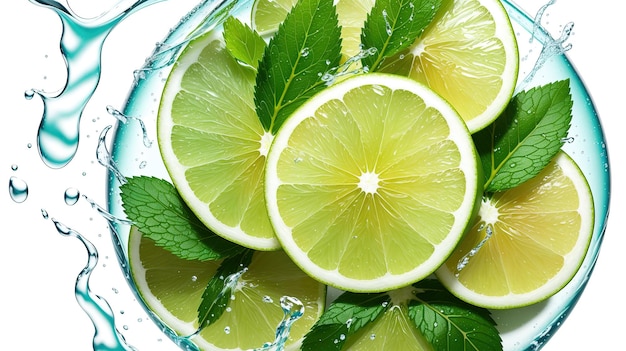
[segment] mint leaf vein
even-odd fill
[[[539,174],[542,170],[560,150],[568,133],[572,116],[572,109],[573,103],[569,89],[569,80],[563,80],[533,88],[528,91],[519,93],[513,98],[501,116],[491,125],[474,135],[474,140],[482,162],[485,177],[484,190],[488,192],[503,191],[517,186]]]
[[[377,0],[374,6],[369,14],[362,30],[361,41],[365,49],[376,48],[376,55],[366,55],[362,60],[363,67],[367,67],[370,72],[378,70],[384,59],[390,57],[411,46],[431,22],[441,5],[442,0]]]
[[[265,130],[274,134],[289,115],[306,100],[326,86],[322,76],[333,67],[338,66],[341,55],[341,33],[333,0],[300,0],[293,8],[270,41],[259,65],[256,79],[255,98],[256,111]]]
[[[127,178],[127,182],[120,187],[124,210],[127,216],[143,235],[155,241],[156,245],[162,247],[173,254],[183,259],[192,260],[216,260],[231,256],[241,252],[245,249],[220,237],[211,231],[198,219],[184,202],[173,185],[164,180],[153,177],[140,176]]]

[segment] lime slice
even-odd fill
[[[215,322],[206,327],[197,335],[190,338],[201,350],[245,350],[259,348],[265,343],[274,341],[276,330],[284,315],[279,302],[282,296],[297,297],[305,307],[304,314],[292,324],[286,350],[297,350],[302,339],[322,313],[325,302],[326,288],[303,273],[282,251],[264,252],[255,252],[247,271],[240,277],[226,312]],[[205,287],[220,265],[219,261],[201,261],[185,260],[177,257],[160,247],[133,227],[130,234],[129,245],[129,255],[131,274],[139,293],[146,304],[162,321],[180,336],[191,336],[197,329],[197,311]]]
[[[464,119],[472,133],[484,128],[497,118],[506,106],[512,95],[517,81],[519,58],[516,39],[509,17],[499,0],[444,0],[442,5],[432,23],[410,48],[384,61],[380,71],[408,76],[427,85],[449,101]],[[362,49],[360,35],[368,14],[374,5],[375,0],[337,0],[338,23],[342,26],[342,50],[344,61],[359,54]],[[287,11],[272,11],[267,9],[275,8],[288,9],[294,4],[296,0],[255,0],[252,16],[252,22],[257,24],[256,29],[268,34],[276,30],[280,22],[285,18]]]
[[[217,34],[212,32],[189,44],[175,64],[166,82],[159,110],[157,122],[158,141],[163,161],[175,186],[188,205],[201,220],[218,235],[243,246],[259,250],[270,250],[279,248],[268,218],[264,202],[263,184],[265,157],[271,139],[265,132],[255,112],[254,97],[255,73],[251,68],[241,65],[227,52]]]
[[[450,102],[467,123],[469,129],[473,133],[487,126],[497,118],[507,105],[514,91],[517,81],[519,57],[515,35],[507,13],[499,0],[444,0],[440,9],[434,20],[421,37],[407,50],[384,62],[382,71],[405,75],[426,84]]]
[[[570,157],[562,151],[538,176],[515,188],[499,193],[483,200],[478,216],[472,228],[446,263],[437,272],[437,276],[447,288],[461,299],[478,306],[490,308],[514,308],[542,301],[556,293],[569,282],[578,270],[584,259],[593,232],[594,206],[590,189],[584,176]]]
[[[251,20],[252,26],[260,35],[265,36],[272,35],[278,28],[280,23],[282,23],[293,6],[296,4],[297,0],[255,0],[253,4]]]
[[[449,104],[425,86],[413,80],[395,75],[371,73],[349,78],[326,89],[305,103],[289,117],[278,132],[270,149],[266,166],[266,198],[269,214],[278,238],[284,249],[303,270],[321,281],[338,288],[354,292],[384,291],[410,284],[431,274],[450,254],[471,222],[479,199],[478,159],[471,137],[463,121]]]

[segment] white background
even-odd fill
[[[0,247],[0,314],[4,322],[0,332],[0,350],[24,344],[23,349],[91,350],[93,327],[74,299],[74,281],[86,262],[85,251],[77,240],[57,234],[51,221],[42,218],[41,209],[46,209],[52,216],[88,237],[100,250],[100,261],[92,279],[93,291],[107,299],[116,315],[118,329],[122,330],[130,343],[143,351],[156,349],[150,343],[172,350],[171,344],[154,330],[143,311],[136,309],[124,281],[119,275],[116,259],[108,247],[110,239],[106,225],[85,200],[68,207],[63,201],[63,190],[73,186],[103,206],[105,202],[103,170],[95,160],[95,145],[101,130],[114,121],[105,108],[108,104],[120,109],[131,86],[133,69],[139,68],[157,42],[194,4],[193,0],[169,0],[139,11],[116,28],[105,43],[103,54],[103,79],[83,118],[81,129],[81,146],[75,160],[63,170],[51,170],[42,164],[36,149],[36,133],[43,106],[38,98],[28,101],[24,98],[24,91],[30,88],[53,92],[64,87],[65,68],[58,49],[61,22],[51,10],[39,7],[26,0],[12,0],[4,3],[0,16],[1,53],[0,58],[0,179],[5,185],[0,197],[1,242]],[[575,22],[574,33],[570,40],[574,48],[568,53],[591,93],[605,130],[611,164],[612,182],[611,216],[595,272],[574,311],[543,350],[547,351],[620,349],[623,345],[623,325],[620,321],[626,313],[622,288],[624,276],[622,265],[626,240],[619,222],[625,209],[624,168],[625,138],[621,129],[623,114],[623,84],[626,79],[621,48],[622,24],[626,3],[620,0],[585,1],[579,0],[559,0],[550,10],[545,24],[557,31],[567,22]],[[81,15],[89,17],[111,7],[115,0],[76,0],[70,4]],[[26,202],[18,204],[10,200],[7,190],[10,176],[17,176],[29,183],[30,195]],[[518,0],[519,5],[534,14],[547,0]]]

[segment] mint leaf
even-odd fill
[[[389,295],[385,294],[362,294],[345,292],[334,301],[322,315],[310,331],[306,334],[301,347],[301,351],[314,351],[323,350],[327,351],[336,350],[341,350],[348,337],[369,323],[377,319],[384,311],[387,307],[390,299]]]
[[[333,0],[300,0],[295,5],[267,46],[262,60],[259,65],[256,79],[255,98],[256,111],[265,130],[275,133],[287,117],[299,106],[310,97],[325,87],[325,83],[322,79],[323,75],[333,67],[338,66],[341,56],[341,33]]]
[[[569,88],[569,80],[562,80],[539,87],[517,94],[511,101],[501,116],[491,125],[474,135],[474,140],[482,162],[485,178],[484,191],[489,192],[501,191],[512,188],[534,177],[545,167],[561,148],[567,135],[572,116],[572,107],[573,103]]]
[[[234,58],[243,63],[250,66],[256,70],[266,48],[266,44],[262,37],[255,31],[245,24],[233,17],[230,17],[225,20],[223,34],[227,50],[229,51]]]
[[[366,55],[362,60],[363,67],[368,67],[370,72],[376,71],[384,59],[396,54],[412,45],[431,22],[441,5],[442,0],[377,0],[374,6],[369,14],[362,30],[361,41],[365,49],[376,48],[376,55]]]
[[[231,299],[232,294],[237,285],[238,280],[250,264],[254,251],[247,249],[240,254],[225,259],[217,270],[214,276],[208,283],[203,293],[200,305],[198,309],[198,331],[219,319],[226,309]]]
[[[204,226],[183,201],[173,185],[164,180],[152,177],[141,176],[128,178],[126,183],[120,186],[124,210],[127,216],[139,230],[142,234],[155,241],[156,245],[160,246],[177,256],[184,259],[193,260],[215,260],[241,253],[245,249],[218,236]]]
[[[503,351],[501,339],[488,310],[477,307],[461,301],[450,293],[437,281],[430,279],[412,285],[419,291],[415,295],[415,299],[409,301],[408,310],[409,316],[420,332],[433,347],[435,351],[473,350],[480,351]]]

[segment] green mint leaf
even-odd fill
[[[233,292],[237,285],[238,280],[250,264],[254,251],[247,249],[240,254],[225,259],[217,270],[215,274],[209,282],[203,293],[200,305],[198,309],[198,322],[200,330],[219,319],[227,308]]]
[[[482,162],[485,178],[484,191],[489,192],[501,191],[512,188],[534,177],[545,167],[561,148],[567,135],[572,116],[572,107],[573,103],[569,88],[569,80],[562,80],[539,87],[533,88],[528,91],[517,94],[511,101],[501,116],[491,125],[474,135],[474,140]]]
[[[275,133],[287,117],[299,106],[310,97],[325,87],[325,83],[322,77],[333,67],[338,67],[341,56],[341,33],[333,0],[300,0],[293,8],[270,41],[259,65],[256,79],[255,98],[256,111],[265,130]]]
[[[471,350],[482,351],[502,351],[503,347],[499,333],[495,326],[495,322],[491,317],[489,311],[461,301],[450,293],[437,281],[430,279],[412,285],[418,290],[414,300],[409,300],[408,311],[409,316],[420,332],[433,347],[434,351],[467,351]]]
[[[230,17],[225,20],[223,34],[227,50],[229,51],[234,58],[243,63],[250,66],[256,70],[258,67],[259,62],[262,58],[266,47],[266,44],[262,37],[255,31],[245,24],[233,17]]]
[[[384,59],[398,53],[413,44],[431,22],[441,5],[442,0],[377,0],[368,16],[361,33],[361,42],[365,49],[375,48],[377,52],[373,55],[367,55],[362,60],[363,67],[368,67],[370,72],[376,71]]]
[[[164,180],[152,177],[141,176],[128,178],[126,183],[120,186],[124,210],[127,216],[139,230],[142,234],[155,241],[156,245],[161,246],[173,254],[181,258],[191,260],[215,260],[241,253],[245,249],[218,236],[204,226],[183,201],[173,185]]]
[[[333,302],[330,305],[313,327],[305,336],[301,349],[303,351],[314,351],[323,350],[327,351],[336,350],[341,350],[348,337],[369,323],[377,319],[386,309],[389,303],[390,297],[386,294],[362,294],[346,292],[341,295]]]

